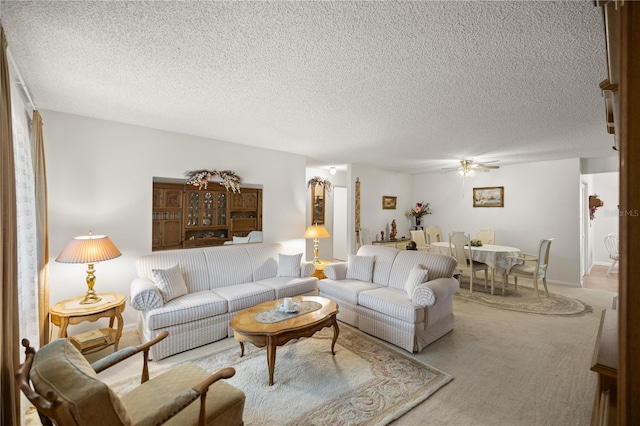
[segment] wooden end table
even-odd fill
[[[109,318],[109,327],[96,330],[104,335],[104,339],[97,339],[92,342],[82,342],[78,340],[74,340],[74,336],[69,337],[75,345],[83,353],[92,353],[112,345],[115,347],[114,351],[118,351],[118,346],[122,333],[124,323],[122,316],[126,303],[126,297],[118,293],[104,293],[97,295],[103,299],[95,304],[79,304],[84,299],[84,295],[71,299],[60,301],[50,308],[51,323],[59,327],[58,338],[68,337],[67,330],[68,326],[78,324],[85,321],[94,322],[101,318]],[[117,318],[117,326],[114,328],[114,323]]]
[[[318,264],[314,264],[315,268],[315,272],[312,276],[319,278],[317,279],[322,279],[326,278],[325,274],[324,273],[325,266],[333,262],[326,260],[319,259],[320,263]]]
[[[267,347],[267,361],[269,373],[269,386],[273,385],[277,346],[281,346],[293,339],[311,336],[323,328],[333,326],[334,334],[330,351],[335,355],[334,349],[339,333],[339,329],[336,318],[338,307],[336,303],[326,298],[315,296],[297,296],[296,301],[312,301],[322,304],[319,309],[277,322],[269,323],[260,323],[255,320],[256,315],[265,311],[276,309],[278,304],[282,304],[282,299],[266,302],[239,312],[232,318],[230,325],[234,332],[234,338],[239,342],[241,351],[240,357],[244,356],[244,342],[249,342],[258,347]]]

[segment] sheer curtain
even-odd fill
[[[31,109],[27,106],[23,91],[18,84],[13,83],[11,96],[12,106],[16,199],[17,228],[18,270],[18,290],[20,333],[20,338],[27,338],[34,346],[40,342],[38,317],[38,280],[37,255],[38,251],[37,236],[37,224],[34,171],[30,137]],[[18,81],[12,76],[12,82]]]

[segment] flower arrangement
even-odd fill
[[[478,239],[472,239],[470,242],[471,247],[482,247],[482,241]]]
[[[429,203],[425,203],[424,201],[422,202],[418,202],[414,208],[409,210],[405,213],[407,217],[411,217],[412,216],[418,218],[418,219],[425,215],[430,214],[431,214],[431,211],[429,207]]]
[[[327,179],[322,178],[318,176],[314,176],[314,177],[310,179],[307,183],[307,188],[311,187],[312,186],[319,186],[323,188],[328,192],[330,192],[332,188],[332,183]]]
[[[187,184],[200,187],[198,189],[207,189],[208,183],[210,179],[217,178],[222,179],[221,185],[225,187],[227,191],[231,190],[234,193],[240,193],[240,187],[241,177],[231,170],[223,170],[219,171],[215,170],[207,171],[209,170],[197,170],[195,171],[189,171],[185,172],[185,175],[188,179]]]

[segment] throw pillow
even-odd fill
[[[188,293],[188,289],[184,280],[178,264],[177,264],[167,269],[153,269],[152,274],[154,282],[161,294],[165,303],[166,303],[173,299]]]
[[[368,282],[372,282],[373,268],[375,260],[375,256],[361,256],[348,254],[348,265],[346,275],[346,279],[353,279]]]
[[[301,263],[302,253],[293,255],[279,254],[279,259],[278,263],[277,276],[286,277],[301,277]]]
[[[249,237],[241,237],[233,236],[233,243],[236,244],[245,243],[249,243]]]
[[[423,265],[415,265],[412,269],[405,283],[405,290],[409,297],[412,297],[416,287],[428,280],[428,270],[424,269]]]

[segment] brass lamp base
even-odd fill
[[[97,296],[93,288],[96,278],[94,274],[95,273],[94,264],[88,264],[87,274],[86,281],[88,288],[87,292],[84,299],[79,304],[93,304],[98,302],[102,299]]]
[[[82,304],[93,304],[98,302],[102,299],[95,294],[95,292],[89,293],[91,292],[87,292],[84,299],[79,303]]]
[[[313,263],[314,265],[318,265],[321,264],[321,263],[318,256],[319,250],[319,240],[320,239],[316,238],[314,240],[314,258]]]

